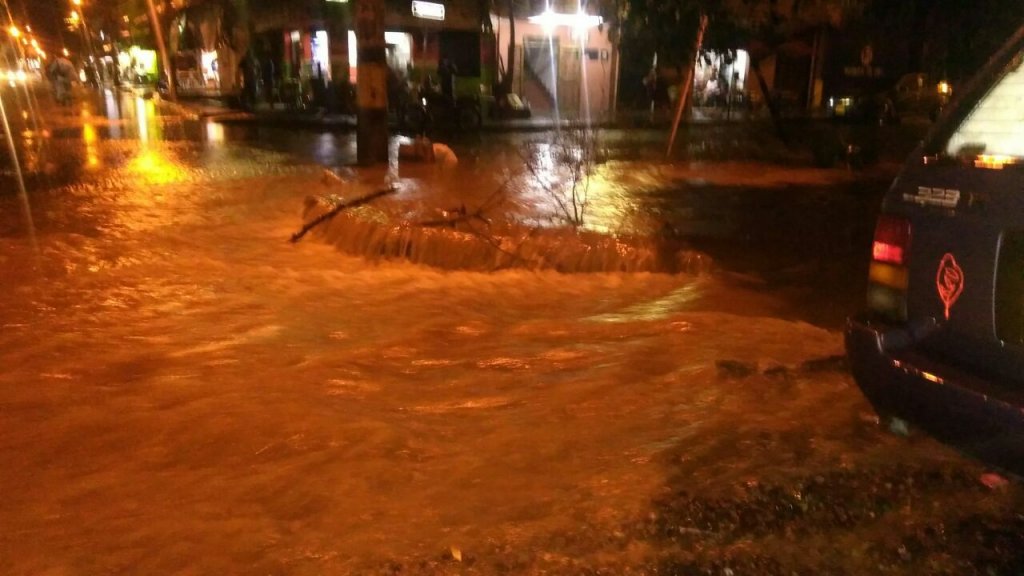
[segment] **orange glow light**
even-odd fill
[[[977,157],[974,163],[974,167],[1000,170],[1008,165],[1012,165],[1016,163],[1016,158],[1005,155],[994,155],[982,154]]]

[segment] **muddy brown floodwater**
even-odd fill
[[[34,253],[13,195],[0,194],[0,495],[0,574],[951,574],[1019,574],[1024,560],[1024,493],[1015,479],[990,489],[981,480],[985,468],[922,436],[899,437],[882,430],[846,371],[840,332],[792,317],[792,304],[713,268],[689,274],[627,273],[566,274],[548,270],[457,271],[348,255],[313,236],[291,245],[307,194],[323,192],[322,169],[279,154],[226,143],[217,151],[184,143],[137,146],[100,142],[100,158],[123,155],[125,160],[75,184],[38,189],[31,195],[40,252]]]

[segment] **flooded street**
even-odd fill
[[[45,133],[16,133],[33,221],[30,235],[7,156],[0,156],[0,462],[0,574],[957,574],[1020,574],[1024,568],[1024,492],[1016,479],[992,488],[979,481],[988,470],[919,434],[905,438],[886,432],[850,378],[843,357],[841,319],[858,292],[863,271],[849,269],[865,232],[851,222],[871,212],[871,203],[844,191],[858,185],[849,175],[814,173],[803,183],[764,187],[765,174],[740,183],[728,168],[657,166],[633,159],[610,160],[594,193],[594,226],[640,236],[670,224],[682,253],[705,254],[701,265],[674,272],[573,273],[513,266],[491,271],[425,265],[336,245],[336,235],[315,233],[293,244],[309,195],[328,195],[384,185],[385,174],[353,170],[354,135],[272,131],[186,120],[148,100],[113,94],[64,110],[47,107]],[[462,160],[451,173],[422,168],[393,175],[402,191],[387,217],[419,222],[445,206],[470,203],[511,176],[519,156],[499,141],[453,145]],[[524,192],[501,209],[528,214],[539,202]],[[781,239],[797,220],[827,237]],[[774,189],[799,207],[788,213],[768,199]],[[800,214],[846,215],[850,222],[820,223]]]

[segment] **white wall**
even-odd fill
[[[608,39],[607,30],[601,31],[595,27],[581,30],[562,25],[552,27],[548,29],[524,19],[516,19],[516,44],[519,48],[515,67],[520,71],[523,62],[519,60],[524,37],[546,38],[550,34],[552,38],[557,39],[560,48],[571,47],[581,48],[581,78],[578,97],[579,105],[578,112],[581,116],[586,113],[588,107],[591,116],[596,117],[610,113],[612,104],[614,72],[612,68],[614,47]],[[497,52],[499,60],[503,62],[507,55],[507,47],[509,35],[509,23],[507,18],[500,18],[492,15],[492,20],[497,39]],[[596,60],[588,58],[587,50],[596,51]]]

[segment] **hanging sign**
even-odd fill
[[[412,0],[412,14],[416,17],[424,19],[443,21],[445,18],[445,7],[443,4],[418,0]]]

